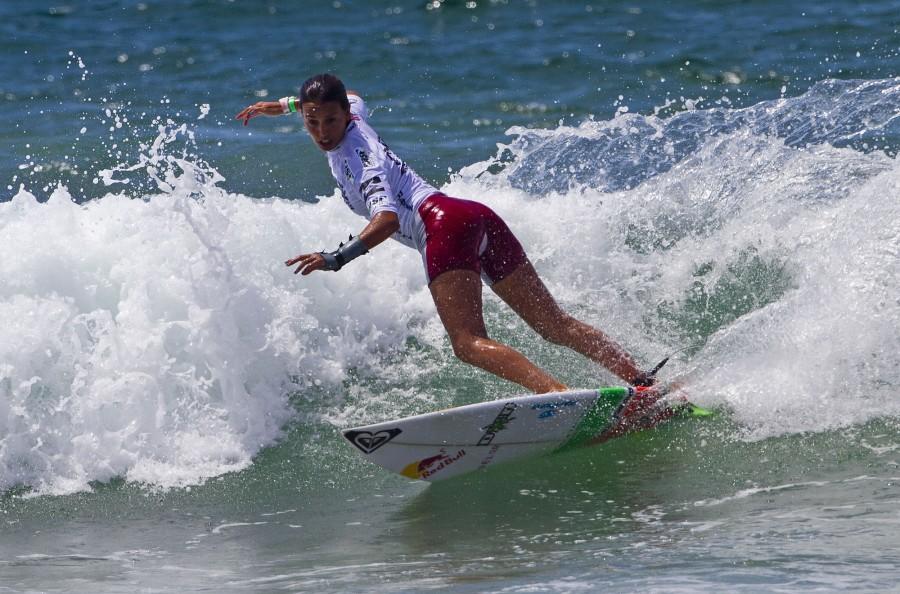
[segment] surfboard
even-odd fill
[[[521,458],[570,450],[575,448],[598,444],[633,431],[652,428],[683,412],[697,416],[706,416],[709,412],[693,405],[682,395],[670,394],[666,386],[648,388],[612,387],[518,396],[487,402],[472,404],[380,423],[343,430],[343,436],[370,461],[407,478],[428,481],[439,481]]]

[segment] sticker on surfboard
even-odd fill
[[[393,439],[403,431],[399,428],[383,429],[375,432],[367,430],[350,430],[345,432],[344,435],[349,441],[365,454],[370,454]]]

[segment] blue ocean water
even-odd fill
[[[898,580],[900,276],[900,78],[900,6],[895,2],[546,2],[536,1],[280,2],[168,1],[0,5],[0,254],[0,592],[132,591],[501,592],[893,591]],[[518,389],[455,360],[437,319],[416,253],[387,244],[340,272],[297,279],[281,263],[298,252],[332,245],[362,225],[342,204],[323,158],[294,117],[256,119],[246,128],[232,118],[245,105],[294,93],[305,76],[328,70],[366,97],[376,129],[415,169],[449,193],[485,201],[509,222],[553,293],[566,308],[610,333],[648,364],[677,351],[666,373],[686,377],[693,400],[719,411],[715,419],[686,421],[589,449],[427,487],[370,466],[341,441],[340,428],[504,396]],[[608,372],[540,340],[490,295],[485,296],[489,329],[575,387],[614,384]]]

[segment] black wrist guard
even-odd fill
[[[325,270],[339,271],[346,263],[360,256],[368,253],[368,249],[358,236],[354,237],[351,235],[346,243],[339,244],[339,248],[332,252],[320,252],[325,261]]]

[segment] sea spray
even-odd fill
[[[897,127],[898,81],[879,81],[824,81],[799,98],[769,102],[741,110],[689,111],[666,120],[636,115],[552,130],[512,130],[513,142],[501,148],[496,161],[469,166],[450,187],[451,192],[479,195],[500,211],[530,247],[531,256],[563,301],[585,306],[590,320],[611,331],[645,359],[686,348],[669,371],[688,374],[696,400],[728,408],[750,438],[842,427],[900,413],[896,400],[900,343],[900,260],[900,204],[897,200],[900,169],[894,151],[875,150],[881,137]]]
[[[2,381],[0,385],[0,489],[25,484],[41,492],[62,493],[86,488],[90,481],[119,477],[163,487],[192,484],[221,473],[244,468],[259,449],[273,443],[296,411],[289,403],[291,396],[314,386],[330,386],[335,394],[350,370],[377,367],[379,354],[405,344],[407,325],[424,316],[423,276],[415,253],[393,258],[390,276],[372,269],[387,270],[393,247],[378,251],[387,260],[361,259],[352,275],[295,276],[282,262],[302,250],[313,251],[333,242],[338,230],[352,229],[360,223],[337,198],[314,204],[228,194],[216,185],[220,180],[207,165],[160,152],[179,129],[164,128],[140,163],[158,183],[157,191],[135,197],[114,193],[79,205],[64,187],[58,187],[44,204],[24,189],[0,207],[2,250],[0,300]],[[307,402],[303,414],[314,419],[321,406]],[[132,175],[142,168],[130,165],[119,168]]]

